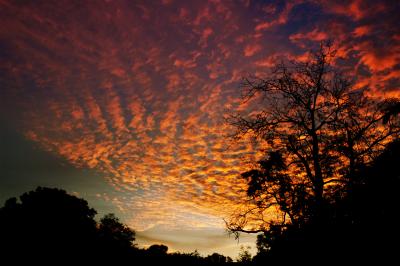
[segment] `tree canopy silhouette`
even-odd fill
[[[38,187],[35,191],[31,191],[23,194],[20,198],[20,202],[15,198],[8,199],[3,208],[0,209],[0,218],[1,252],[4,257],[11,256],[16,253],[19,254],[15,259],[23,259],[31,256],[33,260],[42,261],[56,257],[60,260],[68,260],[79,257],[89,257],[92,255],[90,249],[95,245],[96,231],[96,223],[94,219],[96,211],[88,206],[88,203],[84,200],[68,194],[63,190]]]
[[[270,230],[280,231],[288,225],[300,227],[312,221],[316,223],[326,216],[326,205],[346,193],[347,189],[353,185],[357,172],[361,165],[368,164],[381,153],[387,143],[399,137],[400,129],[398,115],[398,99],[390,99],[382,101],[369,97],[366,88],[354,88],[350,78],[335,68],[335,51],[330,43],[321,43],[320,48],[312,53],[307,61],[295,61],[288,63],[278,63],[268,77],[257,77],[245,78],[243,84],[243,99],[248,105],[248,113],[233,114],[227,121],[237,129],[234,136],[239,138],[245,135],[250,135],[265,145],[266,156],[258,162],[256,168],[241,174],[248,182],[247,193],[252,204],[246,211],[235,214],[227,223],[228,229],[232,232],[266,232]]]
[[[100,223],[98,227],[98,232],[100,240],[105,247],[109,250],[110,248],[123,249],[127,249],[132,247],[135,240],[135,232],[131,229],[120,222],[118,218],[113,214],[106,214],[102,219],[101,217]]]
[[[135,231],[122,224],[114,214],[107,214],[97,223],[94,218],[97,212],[88,206],[87,201],[68,194],[66,191],[54,188],[47,188],[39,187],[35,190],[20,195],[19,201],[15,198],[10,198],[0,210],[0,253],[3,259],[11,259],[16,263],[24,261],[39,263],[51,263],[79,261],[92,263],[108,261],[123,261],[133,256],[133,242],[135,238]]]

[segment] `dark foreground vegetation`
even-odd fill
[[[196,251],[192,253],[167,253],[168,247],[164,245],[153,245],[146,249],[138,248],[135,244],[135,232],[121,222],[112,214],[107,214],[98,222],[94,219],[96,212],[85,200],[69,194],[62,189],[39,187],[35,190],[25,193],[18,198],[9,198],[0,210],[0,265],[93,265],[97,264],[102,265],[106,263],[110,265],[223,265],[233,264],[232,259],[217,253],[204,257],[199,255]],[[241,256],[243,261],[249,260],[248,253],[244,252]]]
[[[340,265],[352,262],[357,265],[363,262],[373,262],[377,265],[386,265],[392,261],[398,261],[400,242],[400,229],[398,220],[400,207],[400,172],[399,168],[400,162],[400,141],[396,140],[388,145],[383,153],[368,166],[362,167],[355,177],[356,179],[352,186],[346,189],[346,195],[337,195],[335,202],[325,203],[323,213],[318,221],[311,219],[300,226],[291,224],[284,227],[277,226],[264,233],[259,235],[257,240],[258,254],[253,258],[253,262],[258,265],[265,265],[269,263],[308,263],[314,265],[322,263],[330,265],[334,263]]]
[[[154,245],[145,250],[135,247],[135,232],[122,223],[111,213],[98,221],[94,219],[96,211],[88,206],[87,202],[58,189],[40,188],[8,200],[0,210],[0,265],[20,265],[24,262],[34,265],[88,264],[135,265],[205,265],[239,264],[246,265],[344,265],[376,262],[376,265],[398,265],[400,231],[398,219],[400,208],[400,99],[377,100],[369,97],[363,89],[352,88],[352,81],[332,67],[335,54],[330,45],[322,45],[307,62],[296,62],[289,66],[280,63],[270,77],[245,79],[245,101],[253,101],[248,114],[233,115],[230,121],[238,130],[235,138],[250,133],[261,143],[267,143],[266,154],[254,169],[241,174],[248,183],[247,193],[250,207],[243,213],[235,214],[227,223],[227,229],[238,236],[242,233],[258,233],[257,243],[258,253],[253,258],[245,251],[240,254],[238,262],[217,253],[202,258],[197,252],[188,254],[168,253],[168,246]],[[266,218],[265,214],[272,209],[276,218]]]
[[[206,257],[200,256],[197,252],[189,253],[167,253],[169,247],[162,245],[153,245],[146,249],[137,248],[135,244],[135,232],[122,223],[112,214],[105,215],[98,223],[94,218],[96,211],[88,206],[87,201],[68,194],[61,189],[39,187],[34,191],[25,193],[17,199],[11,197],[0,210],[0,259],[2,265],[18,265],[23,262],[28,265],[47,264],[59,265],[67,263],[78,266],[85,262],[89,265],[109,263],[113,265],[240,265],[268,265],[307,262],[314,265],[323,261],[331,263],[358,262],[374,259],[388,260],[398,257],[400,230],[398,225],[400,174],[400,140],[388,144],[385,150],[371,165],[360,170],[357,176],[357,181],[352,188],[347,191],[346,197],[339,197],[336,202],[325,206],[324,220],[314,224],[310,221],[301,227],[293,225],[271,228],[268,233],[260,234],[257,241],[258,253],[252,258],[246,253],[239,254],[239,262],[232,262],[231,258],[215,253]]]

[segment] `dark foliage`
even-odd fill
[[[397,219],[400,200],[398,193],[400,186],[400,172],[398,168],[400,161],[400,141],[397,140],[389,144],[383,153],[368,166],[364,166],[358,171],[354,182],[347,189],[345,195],[338,195],[336,201],[326,206],[325,219],[317,224],[312,222],[306,223],[301,227],[290,225],[285,228],[280,226],[272,227],[265,233],[258,236],[257,242],[258,252],[254,259],[255,264],[264,264],[268,262],[298,262],[313,264],[322,261],[329,260],[330,263],[361,262],[380,260],[380,264],[397,258],[400,235]]]
[[[35,191],[24,193],[20,198],[20,202],[15,198],[8,199],[3,208],[0,209],[0,231],[1,241],[0,245],[2,258],[6,258],[12,261],[27,260],[40,263],[46,261],[52,261],[55,259],[62,261],[71,261],[79,258],[88,259],[94,254],[92,248],[95,244],[96,232],[96,223],[94,219],[96,212],[94,209],[90,208],[85,200],[69,195],[63,190],[38,187]]]
[[[168,247],[164,245],[153,245],[146,249],[139,249],[134,245],[135,237],[135,232],[124,224],[113,214],[107,214],[96,223],[95,219],[96,211],[88,206],[88,203],[84,200],[68,194],[64,190],[38,187],[36,190],[25,193],[19,198],[10,198],[0,210],[0,265],[93,265],[97,264],[124,265],[128,264],[137,265],[225,265],[232,264],[232,259],[216,253],[206,257],[201,257],[197,252],[191,253],[167,253]]]
[[[232,263],[232,259],[230,257],[226,257],[222,255],[217,253],[213,253],[205,258],[205,261],[209,264],[214,265],[218,265],[228,263]]]
[[[63,190],[39,187],[34,191],[24,193],[19,199],[13,198],[9,199],[0,210],[0,252],[2,265],[37,264],[43,265],[76,264],[97,264],[110,263],[114,265],[208,265],[258,265],[300,263],[315,265],[322,262],[337,263],[359,263],[379,258],[381,264],[397,256],[400,231],[397,222],[398,207],[400,203],[398,192],[400,185],[400,139],[387,145],[383,153],[368,165],[360,166],[353,177],[353,181],[342,191],[338,191],[334,200],[325,204],[323,219],[316,221],[311,219],[299,224],[290,224],[285,226],[273,225],[257,238],[258,254],[253,258],[244,250],[238,255],[239,262],[233,263],[231,258],[215,253],[203,258],[197,253],[168,253],[168,247],[164,245],[153,245],[146,249],[139,249],[134,245],[135,233],[112,214],[105,215],[98,223],[94,219],[96,211],[88,206],[87,201],[68,194]],[[271,161],[263,162],[271,171],[264,175],[268,180],[277,181],[272,169],[283,167],[282,158],[277,155],[271,157]]]
[[[101,259],[102,262],[109,260],[112,262],[123,262],[134,258],[134,254],[133,243],[135,239],[135,232],[131,229],[125,225],[121,223],[117,217],[113,214],[106,214],[100,221],[97,227],[97,238],[98,240],[96,244],[97,248],[96,252],[96,256]]]

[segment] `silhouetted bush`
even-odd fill
[[[214,265],[218,265],[227,263],[231,263],[232,261],[232,259],[223,255],[216,253],[214,253],[210,255],[206,257],[205,256],[205,261],[210,264]]]

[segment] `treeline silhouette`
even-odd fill
[[[192,253],[167,253],[168,247],[164,245],[153,245],[146,249],[138,248],[135,243],[135,232],[124,224],[113,214],[107,214],[97,222],[94,218],[97,212],[88,206],[88,202],[70,194],[63,190],[55,188],[38,187],[36,190],[25,193],[18,198],[9,198],[0,210],[0,265],[62,265],[67,264],[76,265],[87,264],[91,265],[108,263],[112,265],[199,265],[228,265],[233,263],[232,259],[217,253],[204,257],[196,251]]]

